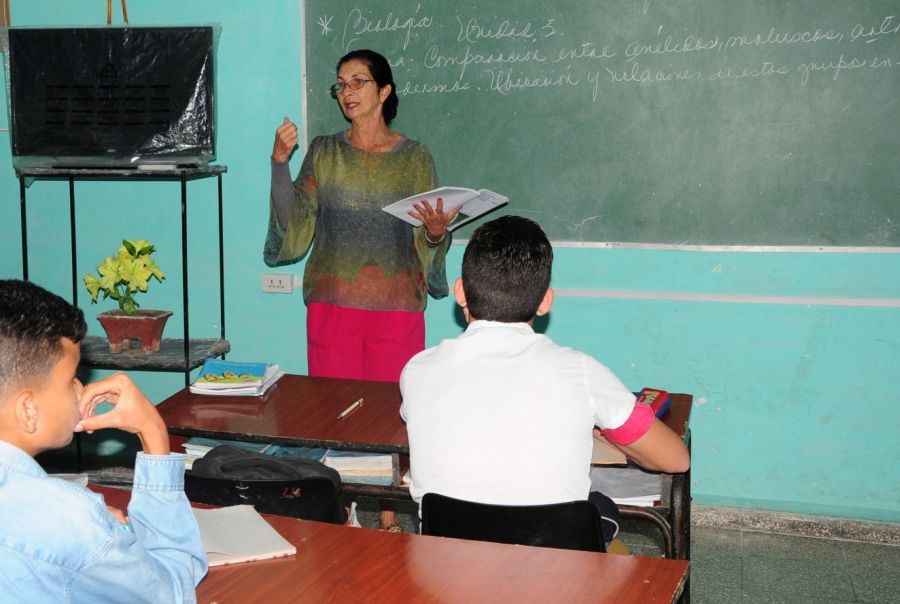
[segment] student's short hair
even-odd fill
[[[390,65],[387,59],[382,55],[372,50],[366,49],[360,49],[352,51],[341,57],[337,64],[336,71],[340,70],[341,66],[352,60],[357,60],[366,64],[379,89],[391,85],[391,92],[382,105],[382,116],[388,126],[396,118],[399,101]]]
[[[526,322],[534,318],[541,302],[550,284],[553,253],[550,243],[539,225],[533,221],[519,216],[509,215],[487,222],[474,232],[465,250],[462,266],[462,278],[469,315],[476,319],[504,322]]]
[[[84,338],[87,328],[82,311],[62,298],[30,282],[18,280],[0,280],[0,393],[6,396],[12,389],[32,384],[40,385],[63,355],[62,337],[77,343]]]

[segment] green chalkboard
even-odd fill
[[[401,101],[394,129],[431,147],[441,184],[491,189],[511,198],[507,210],[537,219],[553,240],[713,245],[794,245],[895,246],[900,244],[900,6],[896,0],[506,0],[476,3],[427,0],[306,0],[307,129],[310,137],[347,127],[329,92],[337,59],[350,49],[373,48],[391,60]]]

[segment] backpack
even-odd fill
[[[334,484],[336,491],[340,493],[342,483],[338,472],[320,462],[303,458],[285,457],[278,457],[246,450],[228,445],[218,445],[209,451],[205,456],[194,461],[191,472],[192,475],[205,478],[252,481],[279,480],[292,480],[321,477],[327,478]]]

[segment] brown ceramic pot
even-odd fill
[[[128,349],[132,339],[138,341],[142,350],[148,353],[158,351],[163,330],[167,320],[174,313],[170,311],[137,309],[132,315],[127,315],[120,309],[98,313],[97,318],[106,331],[111,353],[119,353],[124,349]]]

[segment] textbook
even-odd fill
[[[220,445],[228,445],[246,450],[255,452],[273,454],[269,451],[277,446],[272,444],[216,439],[212,439],[201,437],[190,437],[182,446],[185,450],[185,468],[188,470],[192,469],[193,462],[203,457],[213,448]]]
[[[384,207],[384,211],[416,227],[421,226],[422,222],[410,216],[408,212],[414,211],[414,204],[426,199],[433,208],[437,207],[437,198],[442,198],[444,212],[460,206],[460,210],[448,228],[451,231],[509,202],[507,197],[486,189],[477,190],[461,187],[440,187],[435,189],[414,195],[398,201]]]
[[[644,388],[638,393],[636,402],[650,405],[656,417],[661,418],[669,408],[670,402],[670,397],[667,391],[650,388]]]
[[[262,396],[285,372],[277,365],[271,365],[267,363],[253,363],[237,362],[211,358],[205,361],[197,379],[190,385],[189,389],[192,393],[209,395],[228,396]]]
[[[337,470],[340,475],[342,482],[362,484],[387,485],[393,484],[394,471],[393,462],[393,456],[389,454],[339,450],[329,449],[321,460],[327,466]]]
[[[227,507],[211,509],[192,508],[208,558],[210,567],[257,560],[261,560],[296,554],[296,547],[286,540],[250,505],[237,505]]]
[[[212,358],[207,358],[204,363],[194,385],[207,389],[219,389],[232,388],[236,386],[260,385],[267,369],[270,364],[258,362],[238,362]]]
[[[594,438],[591,463],[593,465],[627,465],[627,458],[623,452],[606,441]]]

